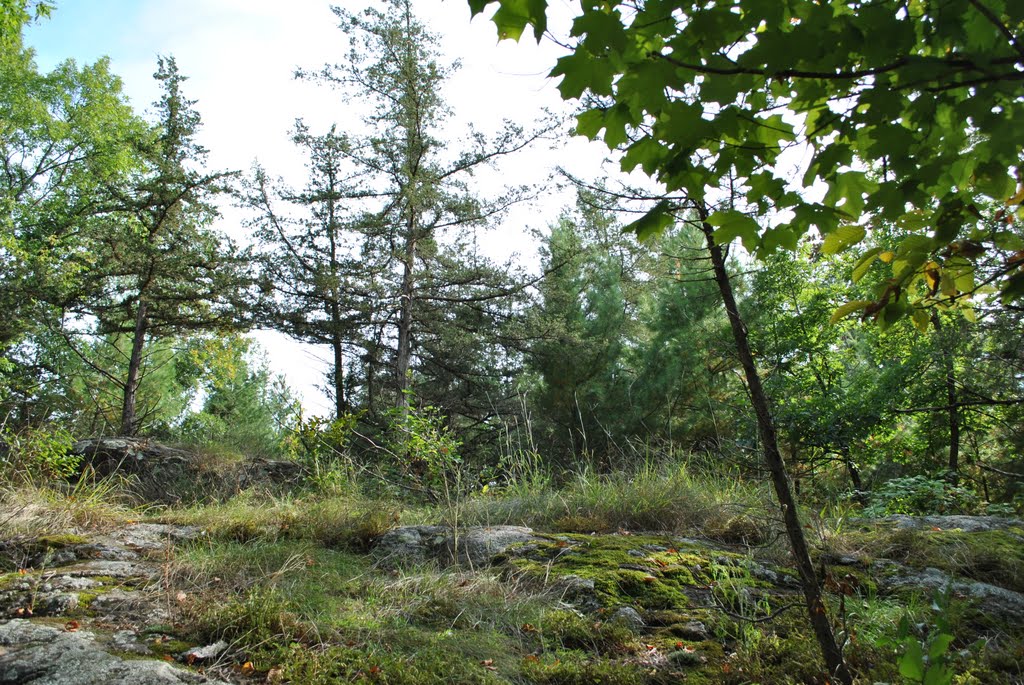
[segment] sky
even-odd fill
[[[199,141],[210,150],[209,169],[249,170],[256,160],[272,174],[298,186],[302,184],[303,162],[287,136],[296,118],[302,117],[315,133],[337,123],[340,131],[359,125],[359,115],[340,92],[293,78],[296,68],[313,69],[343,60],[348,45],[327,0],[57,0],[52,17],[28,28],[24,42],[36,50],[39,67],[45,71],[68,57],[87,64],[107,55],[136,111],[145,112],[160,93],[153,76],[158,55],[173,55],[187,80],[182,89],[203,118]],[[440,37],[443,56],[462,65],[447,84],[445,95],[453,113],[450,135],[454,145],[470,123],[484,133],[498,131],[506,118],[529,128],[546,108],[565,115],[571,111],[558,94],[556,81],[545,76],[563,50],[548,40],[539,45],[528,35],[520,43],[498,42],[494,26],[482,15],[471,21],[466,0],[413,0],[417,15]],[[605,147],[578,137],[536,146],[477,179],[481,192],[497,194],[503,185],[543,185],[558,165],[585,179],[601,176]],[[314,387],[322,382],[329,355],[323,350],[293,342],[278,333],[258,332],[253,335],[266,350],[271,369],[286,376],[289,384],[301,397],[307,414],[327,414],[327,398]],[[569,191],[547,193],[543,198],[516,209],[478,240],[487,253],[499,258],[518,252],[528,263],[534,250],[526,232],[548,226],[574,198]],[[232,236],[245,238],[241,213],[227,206],[219,227]],[[551,26],[564,35],[569,15],[568,0],[552,3]],[[332,3],[357,12],[368,4],[343,0]]]

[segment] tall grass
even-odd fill
[[[644,460],[634,470],[600,474],[590,466],[584,466],[571,473],[559,487],[552,478],[538,478],[514,482],[500,495],[476,498],[466,503],[461,517],[468,524],[521,524],[544,530],[572,532],[609,532],[618,530],[655,531],[714,536],[726,528],[730,521],[749,512],[763,511],[768,501],[768,491],[759,485],[726,476],[692,472],[684,460]]]

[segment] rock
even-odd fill
[[[166,446],[147,439],[127,437],[94,438],[77,442],[72,448],[73,453],[82,457],[81,469],[91,468],[99,477],[117,473],[135,476],[133,489],[145,499],[158,502],[172,503],[186,499],[203,498],[211,494],[228,495],[246,488],[262,487],[266,488],[289,487],[300,483],[308,474],[308,469],[296,462],[280,461],[261,458],[241,459],[212,467],[208,459],[188,451]]]
[[[709,639],[710,635],[705,625],[699,621],[687,621],[689,622],[673,624],[670,629],[671,633],[675,636],[684,640],[697,642]]]
[[[470,527],[461,537],[458,542],[458,556],[460,563],[467,563],[473,567],[484,566],[488,565],[494,557],[502,553],[509,547],[515,544],[525,543],[535,539],[532,529],[520,526]]]
[[[558,577],[551,588],[560,593],[562,600],[585,612],[594,612],[600,609],[601,605],[596,593],[596,587],[593,580],[570,574]]]
[[[107,652],[89,632],[69,632],[23,620],[12,620],[0,625],[0,684],[51,685],[228,685],[161,661],[137,659],[125,659]]]
[[[422,525],[418,526],[406,526],[390,530],[382,536],[373,552],[382,564],[402,564],[435,561],[442,564],[456,563],[473,567],[482,567],[490,564],[494,557],[502,553],[513,544],[530,542],[535,539],[532,530],[526,527],[512,526],[471,527],[456,535],[451,527]]]
[[[118,651],[126,653],[147,656],[152,654],[152,650],[143,642],[139,640],[139,634],[132,630],[122,630],[114,633],[111,638],[111,646]]]
[[[167,609],[161,605],[151,593],[133,590],[125,590],[118,588],[95,597],[89,608],[101,622],[120,625],[129,624],[148,624],[160,622],[168,619]]]
[[[927,589],[933,591],[950,587],[954,594],[975,600],[981,610],[988,614],[1004,617],[1017,622],[1024,621],[1024,594],[986,583],[975,581],[962,581],[952,580],[950,576],[936,568],[928,568],[920,572],[913,571],[893,562],[882,561],[875,564],[879,587],[885,591],[891,592],[903,589]]]
[[[38,616],[60,616],[72,611],[78,607],[79,603],[78,595],[73,593],[54,592],[52,593],[39,593],[34,597],[33,606],[33,615]]]
[[[63,573],[72,577],[94,577],[107,576],[119,579],[147,579],[156,577],[160,570],[153,565],[143,562],[125,561],[94,560],[62,568]]]
[[[963,515],[923,516],[893,515],[877,519],[878,522],[891,523],[896,529],[929,530],[933,529],[950,530],[958,529],[968,533],[1005,529],[1012,526],[1024,526],[1024,520],[993,516],[971,516]]]
[[[188,650],[179,655],[179,660],[189,664],[209,661],[215,659],[228,649],[228,643],[222,640],[210,645],[199,647],[195,647]]]
[[[110,535],[116,542],[140,550],[152,551],[165,549],[170,544],[190,541],[200,537],[204,534],[201,528],[193,526],[180,526],[160,524],[138,523],[124,527]]]
[[[638,632],[647,626],[640,614],[633,607],[621,607],[612,614],[610,621],[622,623],[633,631]]]

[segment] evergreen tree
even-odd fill
[[[229,328],[239,325],[239,312],[243,310],[241,290],[245,283],[242,262],[225,236],[209,227],[218,214],[212,200],[227,191],[231,173],[201,171],[208,151],[194,140],[201,119],[180,90],[184,79],[172,58],[160,58],[155,76],[165,91],[156,105],[158,121],[152,135],[136,142],[144,167],[125,184],[109,189],[117,208],[104,226],[90,237],[96,263],[84,276],[83,297],[70,308],[72,312],[96,316],[100,336],[123,335],[130,340],[124,359],[126,367],[117,371],[95,367],[122,389],[120,433],[133,436],[141,426],[136,402],[140,381],[147,369],[144,352],[148,339],[173,337],[189,332]]]
[[[456,153],[440,132],[449,115],[441,93],[450,70],[440,64],[436,39],[413,14],[411,2],[392,0],[385,10],[369,9],[357,16],[337,7],[334,11],[353,46],[346,62],[301,76],[339,88],[367,108],[362,131],[313,135],[303,128],[294,140],[308,150],[310,178],[303,193],[256,192],[261,233],[278,265],[267,273],[278,289],[279,327],[299,339],[326,342],[333,348],[332,388],[338,414],[349,408],[365,407],[373,415],[388,403],[404,415],[414,375],[427,402],[462,398],[454,403],[437,402],[447,411],[468,413],[478,422],[488,413],[486,393],[510,374],[486,372],[487,363],[468,363],[495,351],[500,332],[513,311],[512,298],[524,288],[511,265],[496,266],[480,254],[472,234],[522,196],[521,190],[483,201],[470,190],[467,180],[474,170],[523,147],[530,139],[510,125],[494,141],[473,133],[468,148]],[[273,206],[281,198],[300,211],[301,219]]]

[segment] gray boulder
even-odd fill
[[[518,526],[481,526],[468,528],[458,532],[447,526],[420,525],[400,527],[387,532],[381,538],[373,552],[381,564],[388,565],[397,565],[434,562],[444,565],[455,564],[474,568],[488,566],[496,556],[502,553],[513,544],[530,542],[536,539],[531,529]]]
[[[163,661],[122,658],[105,651],[92,634],[87,632],[71,632],[19,619],[0,624],[0,684],[47,685],[194,685],[228,685],[197,673],[173,666]]]
[[[944,515],[926,516],[893,515],[876,520],[892,524],[896,529],[929,530],[937,528],[943,530],[953,530],[958,529],[968,533],[1005,529],[1012,526],[1024,526],[1024,520],[993,516]]]
[[[985,613],[1009,618],[1015,621],[1024,622],[1024,594],[986,583],[968,580],[953,580],[949,575],[935,568],[927,568],[919,572],[913,571],[892,562],[877,562],[874,568],[882,572],[875,575],[879,578],[879,587],[885,591],[892,592],[905,589],[925,589],[931,591],[942,590],[949,586],[956,595],[974,600]]]

